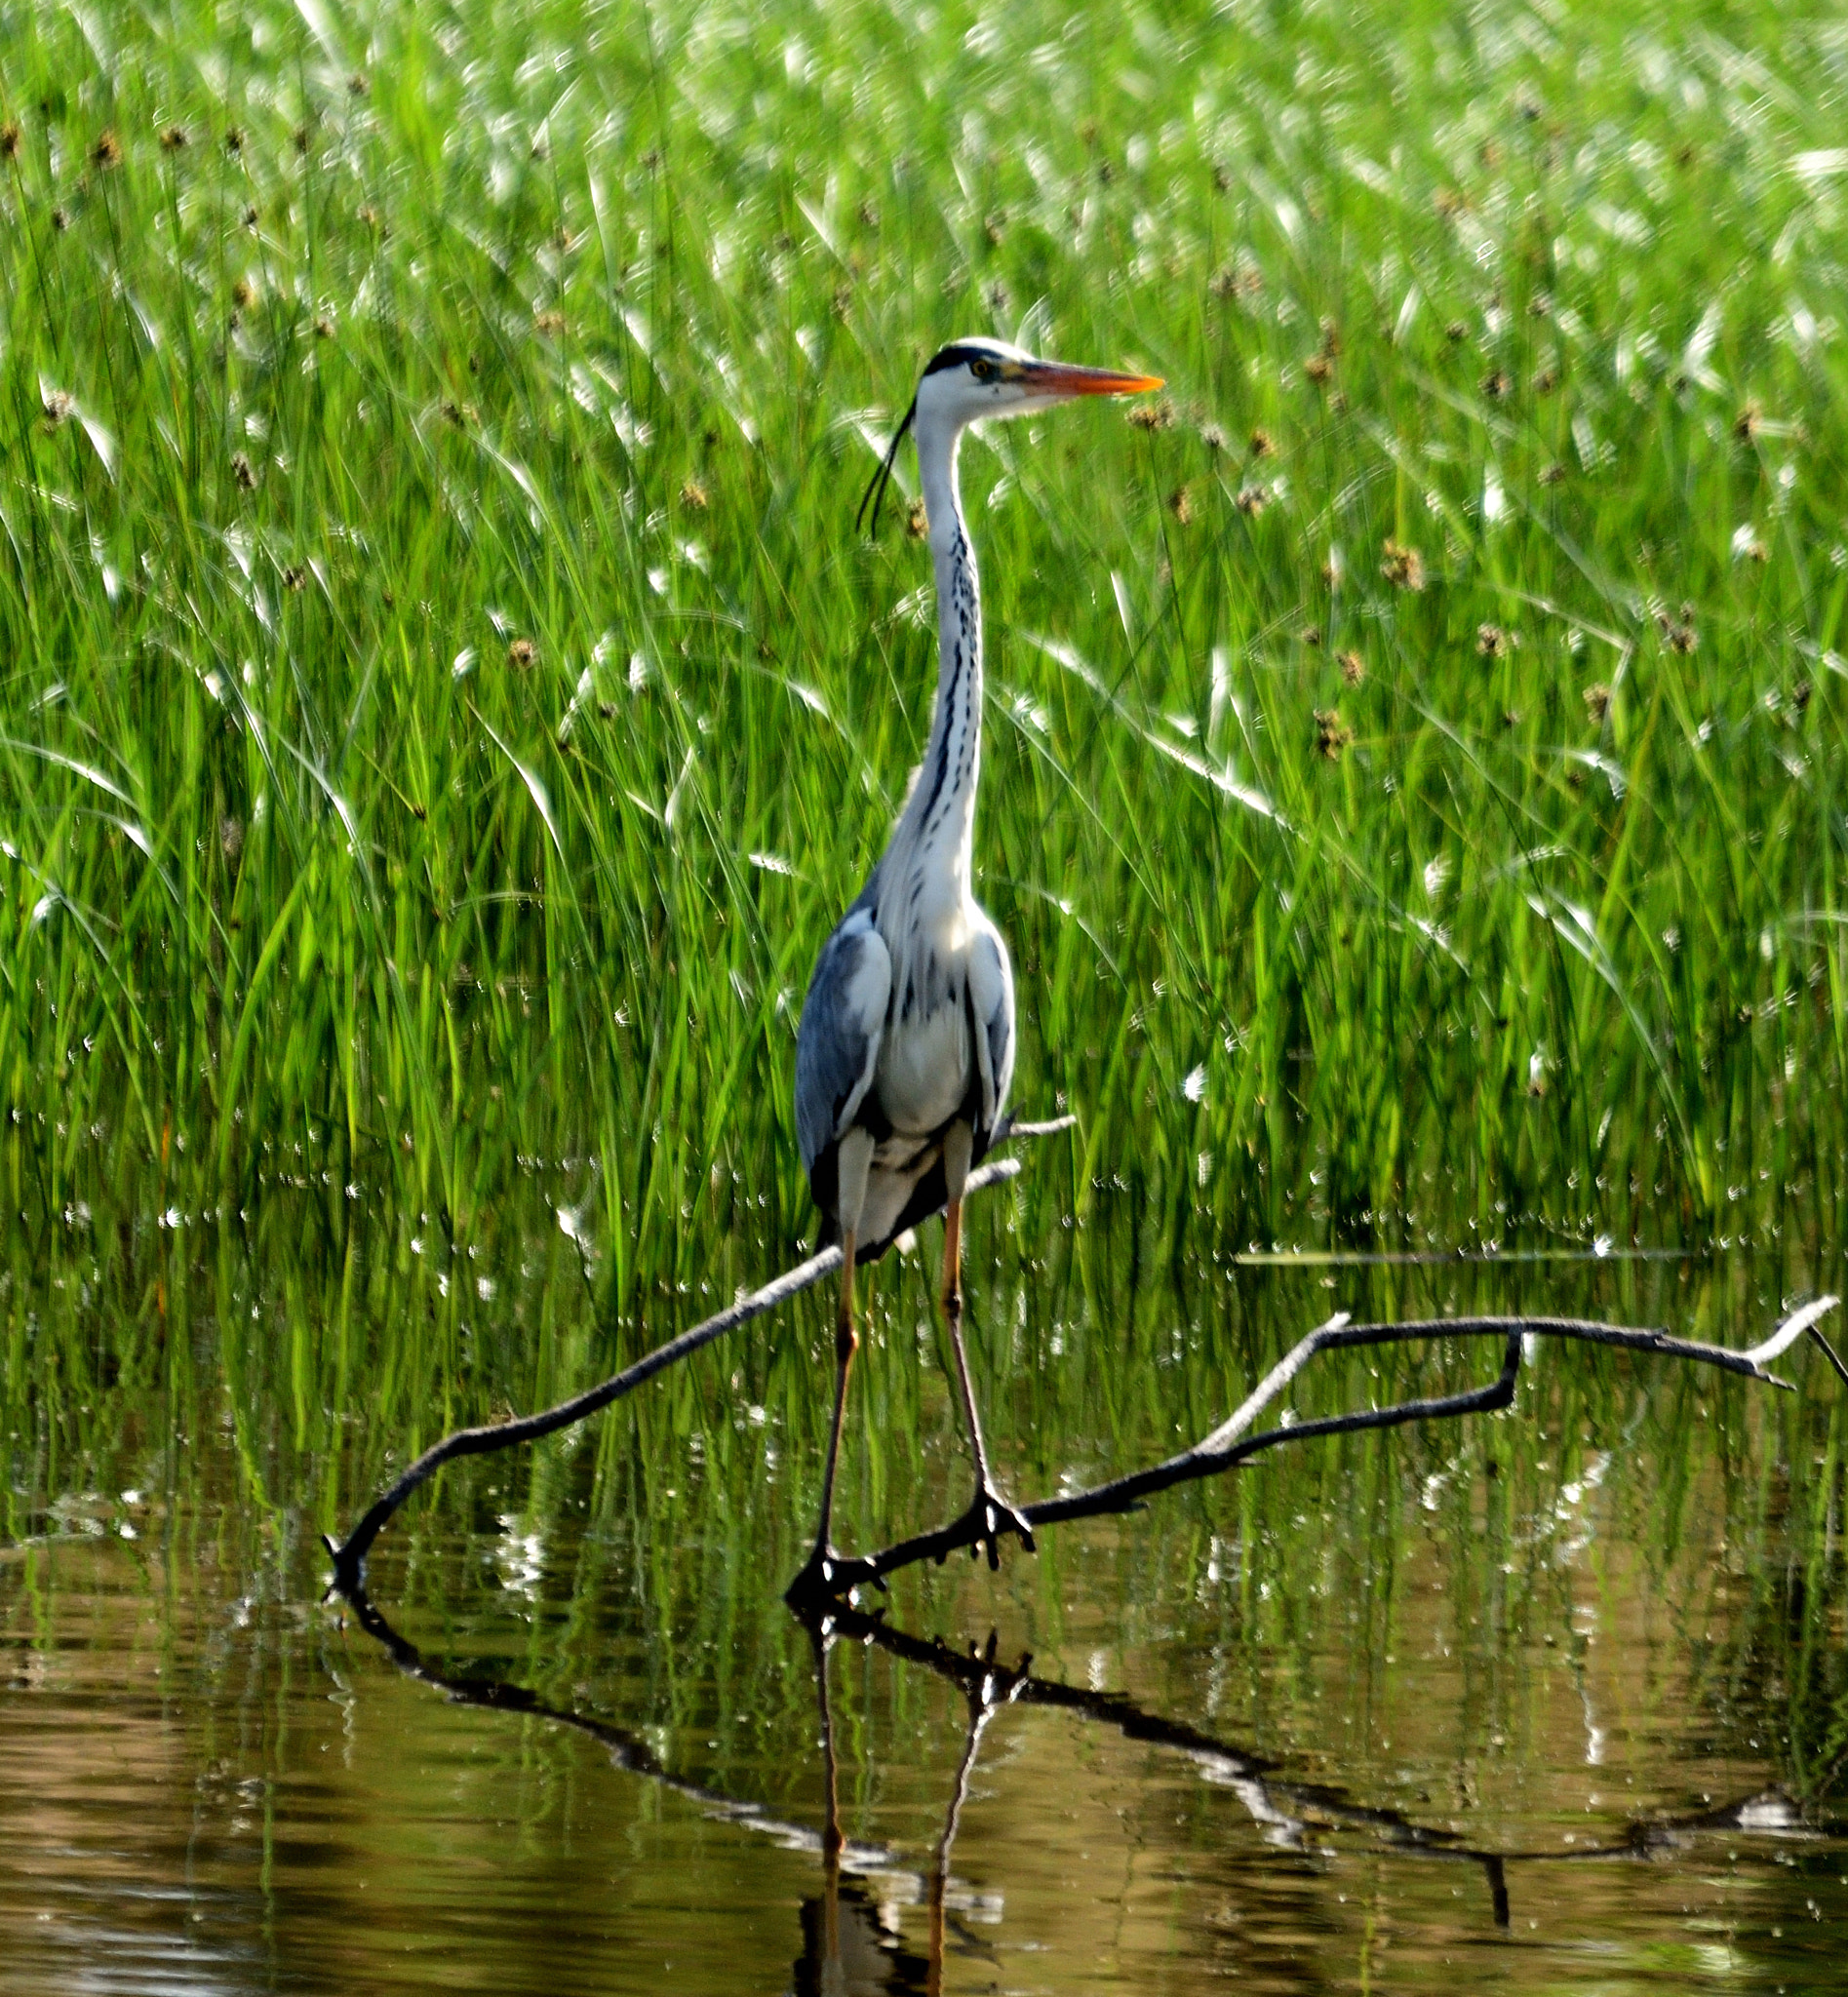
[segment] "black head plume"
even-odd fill
[[[917,400],[915,396],[863,497],[856,516],[855,528],[858,532],[870,502],[872,509],[871,532],[876,535],[885,490],[890,481],[897,452],[904,437],[913,425],[917,414]]]

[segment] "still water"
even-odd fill
[[[272,1242],[149,1271],[129,1257],[61,1308],[117,1356],[88,1404],[10,1388],[13,1531],[0,1556],[0,1991],[983,1991],[1832,1990],[1848,1941],[1848,1842],[1837,1815],[1847,1728],[1837,1399],[1826,1369],[1794,1355],[1795,1396],[1575,1350],[1544,1353],[1508,1415],[1290,1451],[1128,1516],[1055,1527],[995,1576],[963,1559],[899,1576],[880,1611],[811,1631],[781,1605],[812,1504],[828,1384],[821,1304],[751,1327],[711,1364],[549,1446],[453,1467],[385,1530],[360,1604],[326,1599],[321,1529],[345,1523],[408,1449],[376,1328],[354,1344],[355,1257],[278,1273]],[[1334,1306],[1382,1316],[1542,1303],[1745,1345],[1769,1330],[1790,1273],[1681,1263],[1141,1272],[1133,1297],[1098,1279],[1131,1251],[1097,1239],[990,1295],[972,1329],[998,1456],[1020,1497],[1144,1460],[1211,1426],[1234,1389]],[[842,1543],[872,1544],[960,1510],[965,1473],[921,1269],[885,1271],[849,1446]],[[571,1387],[597,1376],[594,1293],[570,1259],[521,1250],[494,1279],[473,1271],[472,1337],[593,1326]],[[1493,1368],[1481,1349],[1346,1364],[1301,1399],[1314,1412],[1458,1386]],[[388,1241],[356,1252],[412,1274],[374,1304],[408,1315],[428,1275]]]

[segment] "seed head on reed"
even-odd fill
[[[122,147],[113,128],[106,128],[98,137],[92,147],[89,156],[93,165],[105,173],[121,165],[124,156]]]
[[[1382,576],[1394,587],[1413,593],[1421,591],[1425,584],[1425,567],[1422,552],[1414,546],[1400,544],[1389,537],[1383,544]]]
[[[1316,710],[1314,717],[1317,752],[1324,759],[1333,762],[1339,760],[1343,752],[1355,740],[1354,729],[1344,723],[1337,710]]]
[[[171,154],[185,149],[189,142],[188,134],[182,126],[176,124],[165,127],[160,136],[160,143],[163,151]]]
[[[1666,611],[1658,613],[1657,623],[1664,641],[1670,650],[1682,655],[1690,654],[1697,648],[1698,637],[1693,621],[1693,608],[1691,604],[1683,603],[1678,617],[1671,617]]]

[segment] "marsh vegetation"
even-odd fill
[[[963,483],[984,561],[991,666],[976,884],[1016,957],[1022,1112],[1079,1117],[974,1223],[970,1331],[998,1453],[1035,1492],[1126,1468],[1212,1427],[1274,1357],[1321,1317],[1524,1308],[1622,1317],[1745,1347],[1836,1268],[1848,1191],[1844,725],[1843,30],[1786,10],[1156,9],[293,4],[172,2],[0,15],[0,1405],[6,1717],[58,1849],[81,1851],[108,1806],[59,1735],[122,1718],[122,1789],[163,1898],[127,1916],[98,1859],[80,1922],[169,1951],[203,1929],[230,1981],[312,1982],[328,1906],[466,1824],[470,1866],[523,1854],[494,1947],[513,1947],[571,1867],[626,1881],[599,1975],[676,1924],[658,1883],[695,1855],[732,1964],[787,1965],[804,1887],[735,1826],[671,1808],[539,1721],[445,1710],[324,1609],[314,1542],[445,1428],[562,1397],[790,1263],[810,1223],[787,1104],[802,978],[900,801],[934,685],[927,565],[903,504],[858,540],[851,512],[924,356],[964,330],[1166,375],[1169,400],[971,443]],[[905,1626],[981,1638],[1338,1782],[1349,1800],[1550,1842],[1781,1785],[1810,1836],[1686,1845],[1687,1860],[1548,1900],[1546,1947],[1495,1959],[1510,1988],[1564,1974],[1566,1932],[1632,1947],[1617,1975],[1800,1982],[1848,1919],[1832,1818],[1844,1734],[1839,1422],[1822,1372],[1778,1403],[1575,1353],[1474,1431],[1330,1443],[982,1577],[933,1569],[899,1584]],[[811,1663],[773,1602],[811,1510],[827,1379],[821,1313],[795,1312],[710,1352],[580,1436],[454,1478],[413,1512],[376,1586],[418,1645],[637,1730],[686,1778],[816,1822]],[[1250,1975],[1284,1985],[1309,1935],[1334,1980],[1400,1956],[1441,1988],[1451,1879],[1367,1855],[1290,1860],[1212,1810],[1220,1791],[1110,1749],[1073,1860],[1020,1874],[1000,1938],[1054,1943],[1109,1851],[1135,1912],[1098,1987],[1196,1987],[1223,1936],[1263,1931]],[[959,1462],[924,1273],[883,1270],[845,1507],[861,1545],[947,1516]],[[860,1652],[834,1682],[850,1833],[927,1850],[961,1737],[961,1694]],[[1054,1822],[1084,1740],[1020,1723],[1012,1838],[984,1843],[981,1782],[963,1829],[968,1921]],[[392,1876],[413,1984],[475,1919],[456,1870]],[[1479,1354],[1336,1367],[1304,1413],[1477,1379]],[[300,1826],[320,1809],[365,1861],[332,1897]],[[51,1862],[8,1886],[10,1922],[47,1910]],[[612,1809],[648,1857],[610,1857]]]

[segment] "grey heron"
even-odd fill
[[[934,716],[926,749],[886,849],[818,956],[800,1020],[794,1099],[802,1155],[828,1235],[838,1235],[844,1256],[837,1312],[835,1401],[813,1553],[788,1590],[792,1602],[835,1598],[875,1575],[866,1563],[840,1559],[830,1545],[831,1512],[850,1364],[855,1350],[854,1271],[941,1206],[946,1211],[941,1293],[976,1471],[971,1515],[992,1568],[999,1566],[999,1536],[1012,1530],[1032,1549],[1029,1522],[1003,1497],[991,1473],[962,1333],[962,1199],[970,1168],[1002,1135],[1016,1045],[1011,967],[1004,940],[971,893],[972,833],[979,765],[983,675],[978,576],[957,483],[961,435],[974,421],[1030,412],[1081,396],[1142,393],[1162,386],[1159,377],[1051,362],[987,337],[957,339],[932,358],[861,506],[875,521],[904,434],[914,431],[939,613],[939,669]]]

